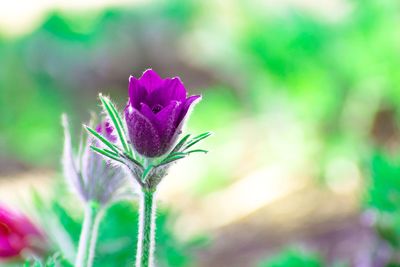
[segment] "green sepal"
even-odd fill
[[[110,154],[115,156],[118,157],[119,157],[119,154],[116,153],[112,151],[107,149],[103,149],[105,152],[110,153]]]
[[[194,149],[196,150],[191,150],[185,153],[188,153],[186,154],[197,153],[208,153],[208,151],[207,150],[199,149]]]
[[[190,134],[188,134],[182,138],[170,153],[163,159],[161,161],[157,166],[160,166],[168,164],[185,157],[192,153],[196,153],[200,152],[203,153],[207,153],[208,151],[207,150],[199,149],[189,150],[191,151],[186,151],[186,150],[202,140],[210,136],[212,134],[209,132],[205,132],[193,138],[188,142],[187,143],[188,138],[189,140]]]
[[[163,159],[161,161],[158,165],[162,165],[165,164],[165,163],[170,161],[170,159],[178,157],[181,158],[183,158],[188,154],[184,152],[172,152],[169,154]]]
[[[139,167],[143,169],[143,165],[138,161],[131,156],[127,154],[124,154],[124,157],[130,161],[132,162]]]
[[[186,157],[186,155],[180,156],[181,155],[178,155],[174,156],[165,158],[159,165],[156,166],[160,166],[165,165],[171,163],[175,161]]]
[[[204,139],[208,137],[212,134],[211,132],[208,132],[201,134],[193,138],[186,144],[182,150],[183,151],[184,151],[197,143]]]
[[[88,126],[86,125],[83,126],[87,129],[87,130],[90,133],[105,145],[118,154],[119,153],[118,149],[115,145],[110,142],[104,137]]]
[[[102,103],[105,110],[109,116],[112,121],[114,126],[117,131],[120,140],[123,147],[125,153],[132,155],[132,151],[130,146],[128,145],[125,134],[124,128],[121,117],[113,104],[108,98],[103,96],[100,93],[99,97]]]
[[[100,154],[109,158],[117,161],[123,163],[121,159],[117,156],[114,154],[109,153],[112,151],[101,149],[99,148],[94,146],[90,146],[91,149]]]
[[[177,144],[171,152],[171,153],[179,151],[180,149],[186,142],[190,136],[190,134],[188,134],[182,138]]]
[[[166,158],[167,160],[169,157],[178,156],[186,156],[187,152],[173,152],[169,154]]]

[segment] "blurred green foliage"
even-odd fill
[[[367,207],[375,210],[378,213],[377,230],[383,239],[388,241],[394,247],[398,248],[400,244],[400,178],[400,166],[399,162],[381,154],[376,154],[372,160],[371,179],[367,196]]]
[[[277,254],[259,263],[256,267],[323,267],[327,266],[336,267],[349,267],[349,265],[343,262],[339,261],[335,261],[334,263],[328,264],[326,262],[317,252],[311,252],[300,248],[294,247],[289,248],[285,248]]]
[[[371,180],[369,186],[367,205],[381,212],[392,214],[397,214],[400,210],[400,161],[391,158],[382,154],[375,154],[371,161]]]
[[[138,212],[138,207],[130,203],[121,202],[114,205],[108,210],[100,226],[96,257],[94,262],[94,266],[104,267],[121,266],[132,266],[135,261],[135,255],[137,238]],[[157,214],[156,225],[156,235],[157,245],[156,256],[158,266],[170,267],[189,266],[192,260],[191,251],[195,249],[198,245],[197,243],[184,243],[178,240],[169,229],[172,217],[166,210],[160,209]],[[81,222],[81,217],[78,221],[70,215],[61,205],[54,203],[53,210],[58,217],[64,229],[66,230],[73,241],[75,248],[78,245]],[[63,240],[57,240],[57,244]]]
[[[400,264],[394,255],[400,248],[400,162],[398,159],[394,159],[381,153],[376,153],[371,160],[371,177],[366,194],[366,208],[371,209],[376,217],[373,223],[373,225],[379,237],[390,245],[391,249],[390,249],[392,261],[389,266],[395,266]]]
[[[24,267],[73,267],[73,265],[63,258],[58,254],[57,254],[55,255],[54,255],[45,260],[44,262],[38,259],[30,259],[26,260],[23,266]]]
[[[6,39],[0,42],[0,110],[2,117],[0,124],[2,155],[33,164],[55,163],[53,155],[59,152],[60,136],[59,117],[61,112],[66,111],[74,118],[87,117],[86,112],[96,106],[95,96],[98,91],[112,92],[119,100],[126,87],[126,78],[133,71],[139,73],[147,66],[172,66],[168,72],[174,73],[176,60],[163,56],[169,53],[189,66],[195,63],[203,72],[212,73],[217,79],[214,88],[224,86],[229,89],[234,100],[225,100],[226,93],[209,88],[215,92],[207,95],[207,115],[223,112],[229,116],[206,116],[210,125],[220,125],[232,119],[230,112],[246,115],[247,111],[265,112],[274,101],[283,96],[289,100],[289,106],[307,126],[321,132],[324,147],[321,153],[327,157],[331,155],[329,151],[342,144],[353,144],[346,152],[356,159],[369,150],[369,129],[381,105],[389,105],[398,114],[400,99],[400,79],[397,73],[400,55],[396,27],[399,22],[399,8],[396,0],[351,0],[332,12],[338,12],[337,18],[328,18],[292,7],[277,12],[267,7],[261,9],[255,1],[231,1],[223,16],[218,16],[221,8],[209,1],[200,2],[194,1],[161,1],[129,8],[115,8],[102,11],[68,12],[52,12],[38,29],[28,35],[15,39]],[[180,54],[170,48],[175,47],[190,47]],[[207,48],[211,43],[215,49],[208,55]],[[231,22],[229,31],[224,31],[226,22]],[[154,46],[155,55],[149,46]],[[357,120],[351,125],[348,120]]]
[[[76,125],[88,117],[88,111],[97,108],[96,94],[100,91],[109,94],[123,107],[126,96],[126,81],[129,74],[137,75],[147,67],[164,68],[171,65],[170,74],[181,75],[174,70],[174,61],[164,55],[170,55],[217,78],[202,91],[204,100],[197,108],[189,123],[193,133],[203,131],[205,121],[209,130],[217,133],[210,141],[210,147],[221,147],[221,155],[216,152],[215,157],[227,157],[225,152],[237,147],[238,121],[250,115],[261,122],[263,115],[282,103],[299,121],[319,138],[315,166],[321,172],[332,157],[344,155],[358,162],[369,155],[375,138],[371,132],[377,114],[382,106],[388,106],[398,117],[400,98],[400,77],[397,73],[400,57],[399,40],[396,28],[400,23],[399,8],[396,0],[353,0],[348,3],[350,7],[343,17],[331,21],[320,16],[293,7],[276,13],[260,7],[255,1],[231,1],[224,13],[209,1],[178,1],[158,2],[130,8],[115,8],[102,11],[82,12],[52,12],[39,28],[30,34],[16,39],[4,39],[0,41],[0,144],[0,156],[33,165],[54,165],[60,161],[62,137],[59,121],[61,112],[67,112]],[[378,229],[381,236],[397,247],[400,243],[400,217],[393,215],[398,210],[396,173],[382,173],[375,180],[376,186],[372,187],[370,204],[385,213],[380,220]],[[193,187],[197,194],[211,193],[226,186],[234,179],[236,167],[243,165],[243,161],[233,149],[225,163],[211,159],[201,174],[208,179],[199,179]],[[178,266],[185,266],[180,246],[164,236],[165,247],[157,251]],[[76,246],[80,225],[69,222],[67,227]],[[108,247],[99,246],[101,262],[108,263]],[[122,261],[131,253],[127,249],[116,252],[115,257]],[[126,242],[132,245],[134,240],[114,241],[122,246]],[[167,253],[169,245],[179,247]],[[147,50],[150,45],[156,46],[155,50]],[[207,53],[210,44],[214,53]],[[181,53],[172,51],[189,48]],[[257,155],[260,160],[267,156]],[[67,221],[66,215],[59,218]]]
[[[321,267],[325,266],[322,261],[320,257],[316,254],[302,251],[298,249],[292,249],[288,249],[284,250],[278,254],[264,261],[257,266],[260,267],[296,267]]]
[[[82,122],[97,105],[96,97],[99,90],[109,94],[123,107],[126,100],[126,81],[130,74],[138,75],[147,67],[167,69],[168,74],[181,75],[175,70],[186,69],[208,73],[203,80],[213,77],[202,92],[206,100],[199,105],[190,123],[190,127],[194,132],[203,130],[206,122],[209,130],[218,132],[212,144],[223,146],[224,151],[237,143],[238,123],[241,119],[250,117],[260,121],[265,118],[261,116],[284,103],[283,108],[295,114],[304,127],[315,133],[320,145],[316,150],[315,168],[323,168],[328,161],[339,154],[347,156],[357,162],[369,157],[377,147],[387,146],[387,129],[377,122],[381,110],[386,108],[395,114],[382,124],[397,124],[400,112],[400,76],[397,69],[400,64],[399,34],[400,8],[398,0],[349,0],[331,14],[338,15],[331,18],[295,7],[288,7],[277,12],[267,7],[261,7],[258,1],[230,1],[229,6],[219,7],[211,1],[159,1],[134,7],[85,12],[52,11],[46,20],[32,33],[13,39],[0,37],[0,157],[35,165],[56,165],[61,154],[62,135],[59,120],[62,112],[67,112],[73,120]],[[380,236],[395,248],[400,247],[400,166],[382,155],[375,155],[372,161],[372,177],[367,189],[367,207],[374,209],[378,215],[377,230]],[[107,216],[109,224],[102,226],[98,249],[99,253],[98,264],[111,264],[110,254],[114,254],[121,267],[131,261],[135,244],[136,207],[122,203],[111,208]],[[189,245],[180,243],[167,228],[168,212],[162,211],[159,217],[159,254],[161,266],[184,266],[190,262],[188,254]],[[198,193],[207,193],[225,186],[231,181],[237,166],[244,163],[238,157],[221,162],[212,160],[204,174],[210,179],[200,179],[196,187]],[[57,214],[57,221],[65,228],[73,246],[78,242],[81,218],[55,201],[48,212]],[[321,262],[318,257],[289,250],[261,266],[320,266]],[[374,127],[383,132],[383,139],[374,132]],[[109,251],[113,246],[122,248],[117,251]],[[233,152],[226,156],[234,157]]]
[[[96,106],[96,95],[100,90],[104,90],[108,87],[118,87],[125,90],[127,78],[134,68],[133,63],[129,63],[122,73],[117,73],[116,77],[123,77],[120,82],[124,81],[123,88],[109,80],[99,84],[96,80],[97,73],[93,73],[93,66],[99,66],[101,60],[108,60],[104,57],[114,56],[114,60],[121,57],[117,52],[124,51],[130,54],[129,47],[148,28],[146,24],[149,19],[161,22],[165,21],[178,32],[185,28],[186,22],[192,13],[189,2],[180,3],[172,1],[167,4],[150,6],[137,9],[111,9],[98,12],[52,12],[39,28],[30,34],[16,39],[8,39],[0,44],[0,111],[2,115],[0,122],[0,143],[1,147],[0,156],[32,164],[53,164],[57,162],[53,155],[59,155],[62,144],[61,131],[59,122],[61,113],[66,111],[73,118],[87,118],[88,110],[94,110]],[[122,39],[117,44],[115,39]],[[117,45],[124,46],[121,50]]]
[[[48,239],[48,254],[45,259],[27,260],[26,266],[41,267],[48,267],[52,266],[69,267],[68,262],[73,263],[79,240],[83,215],[75,207],[79,204],[69,194],[65,194],[65,188],[55,189],[57,196],[51,201],[45,200],[35,193],[33,198],[34,210],[30,211],[36,214],[40,225]],[[133,266],[135,262],[135,255],[138,231],[138,207],[136,203],[121,201],[109,207],[100,225],[99,234],[94,262],[95,267]],[[161,267],[184,267],[193,266],[194,252],[206,244],[207,239],[203,235],[185,242],[178,239],[171,229],[175,215],[166,208],[162,207],[157,210],[156,225],[156,232],[157,248],[155,252],[157,265]],[[22,266],[17,261],[2,265],[7,267]]]

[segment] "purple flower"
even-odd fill
[[[105,120],[97,125],[96,129],[96,133],[97,132],[101,134],[109,141],[113,143],[116,143],[117,141],[117,137],[114,132],[114,128],[110,122],[109,120]]]
[[[189,109],[196,100],[200,100],[200,95],[196,95],[187,97],[187,92],[179,77],[162,79],[155,71],[148,68],[139,79],[131,76],[129,79],[129,102],[125,109],[125,118],[128,130],[130,140],[138,153],[147,157],[157,157],[165,154],[171,149],[181,131],[182,126]]]
[[[122,166],[114,166],[102,156],[95,152],[89,147],[92,145],[99,145],[97,140],[90,136],[82,145],[80,153],[74,155],[71,142],[71,138],[69,130],[67,118],[63,115],[63,120],[65,139],[63,161],[63,169],[65,178],[72,188],[84,202],[94,201],[104,206],[121,199],[131,197],[132,193],[130,187],[127,186],[128,179]],[[102,122],[96,127],[96,131],[104,136],[111,142],[115,143],[117,140],[113,127],[107,120]]]
[[[44,240],[43,236],[39,230],[28,218],[21,214],[10,210],[4,207],[5,206],[0,206],[0,258],[10,258],[15,257],[20,255],[23,250],[28,249],[33,250],[33,244],[35,240]]]

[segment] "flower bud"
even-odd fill
[[[162,79],[158,75],[155,71],[148,68],[139,79],[131,76],[129,79],[129,100],[125,110],[125,119],[130,140],[135,150],[140,154],[150,158],[162,156],[168,152],[172,147],[181,131],[184,121],[187,116],[189,110],[196,100],[200,100],[200,95],[196,95],[187,97],[187,92],[179,77]]]
[[[82,151],[75,156],[72,149],[71,139],[66,118],[64,116],[63,120],[65,135],[65,140],[63,160],[63,168],[65,177],[74,190],[81,198],[84,202],[88,203],[92,201],[104,206],[120,199],[131,196],[132,192],[129,186],[127,186],[128,180],[127,175],[122,166],[117,166],[113,165],[103,157],[90,149],[90,145],[98,145],[90,135],[87,140],[82,142]],[[114,129],[108,121],[104,121],[96,127],[96,131],[100,133],[104,136],[111,142],[116,142],[117,138],[114,133]]]

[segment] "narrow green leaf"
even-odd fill
[[[128,151],[129,155],[133,156],[132,148],[131,147],[128,143],[125,134],[125,128],[121,117],[115,106],[111,101],[112,100],[108,100],[110,103],[110,107],[116,116],[117,121],[120,126],[121,131],[122,129],[122,134],[124,138],[124,141],[128,149]]]
[[[135,164],[139,167],[143,169],[143,168],[142,164],[131,156],[127,154],[124,154],[124,157]]]
[[[182,150],[183,151],[187,149],[204,139],[210,136],[212,134],[209,132],[205,132],[207,133],[204,133],[200,135],[195,137],[188,142]]]
[[[159,164],[158,166],[164,165],[180,159],[185,158],[185,156],[175,155],[177,156],[168,157]]]
[[[122,163],[121,159],[116,156],[113,154],[111,154],[105,150],[99,148],[94,146],[90,146],[91,149],[100,154],[117,161]]]
[[[178,156],[176,155],[181,156],[186,156],[187,154],[187,152],[173,152],[169,154],[166,158],[173,157],[174,156]]]
[[[112,150],[117,153],[118,153],[118,150],[116,146],[110,142],[104,137],[88,126],[84,125],[84,126],[87,130],[90,133],[104,144]]]
[[[159,164],[163,164],[164,162],[169,161],[170,158],[173,158],[177,156],[182,157],[186,157],[184,156],[189,155],[185,152],[172,152],[169,154],[163,159],[161,161]]]
[[[185,153],[191,154],[192,153],[208,153],[208,151],[207,150],[199,149],[194,149],[196,150],[191,150]]]
[[[104,151],[117,157],[119,157],[119,154],[116,153],[112,151],[107,149],[103,149]]]
[[[179,150],[186,142],[190,136],[190,134],[188,134],[182,138],[177,144],[172,151],[173,152],[179,151]]]
[[[119,114],[115,108],[115,107],[109,99],[105,97],[100,94],[99,96],[105,110],[108,114],[111,119],[118,134],[120,140],[125,152],[131,154],[131,152],[130,148],[127,143],[125,135],[123,129],[122,119],[120,118]]]
[[[202,139],[207,137],[211,135],[213,133],[209,132],[204,132],[206,133],[203,133],[193,138],[194,139],[200,139],[201,138]]]

